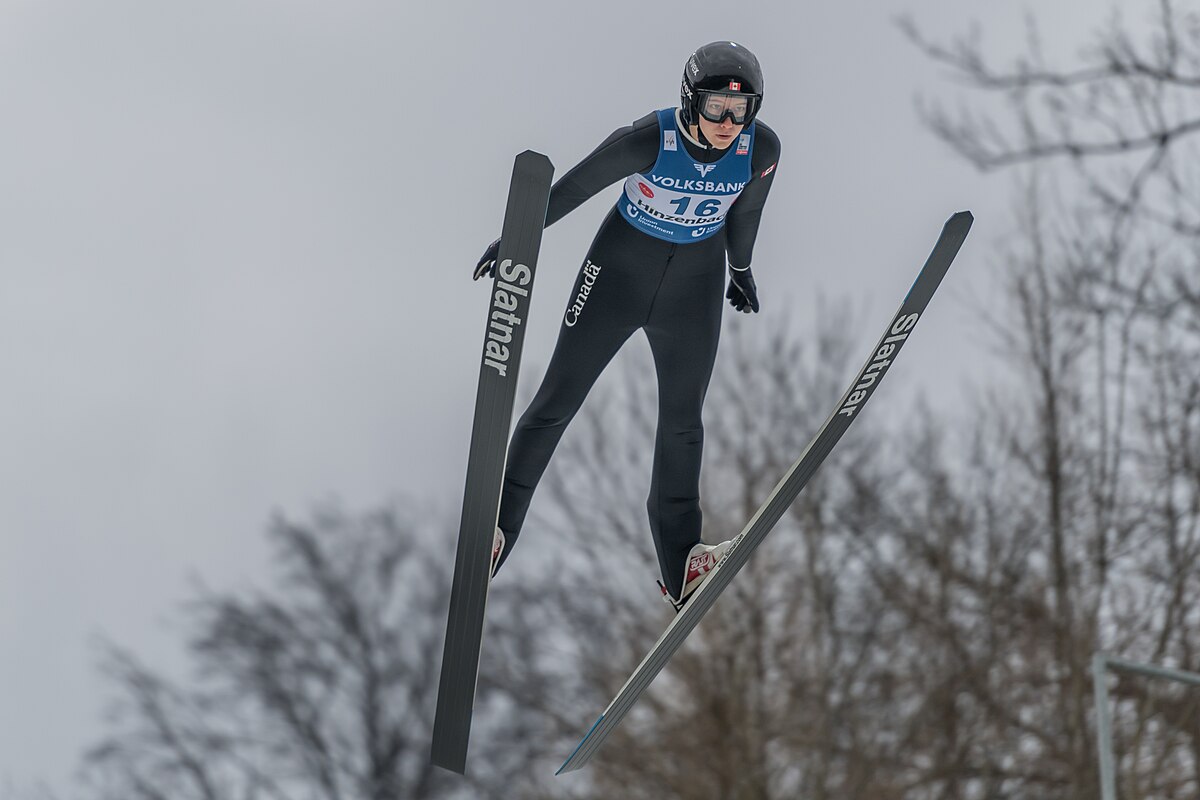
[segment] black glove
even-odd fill
[[[757,293],[757,289],[750,267],[740,270],[735,269],[731,266],[729,272],[730,280],[726,296],[736,310],[745,313],[758,312],[760,307]]]
[[[486,275],[490,278],[494,278],[495,274],[495,263],[497,258],[500,241],[498,238],[488,246],[478,263],[472,279],[477,280]]]

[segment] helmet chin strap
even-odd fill
[[[698,121],[695,125],[697,133],[696,137],[691,136],[687,126],[682,129],[684,133],[689,139],[703,147],[706,151],[716,149],[715,145],[711,143],[703,133]],[[680,118],[679,119],[677,110],[677,125]]]

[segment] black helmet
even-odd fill
[[[683,122],[687,125],[699,124],[701,94],[705,92],[746,95],[750,98],[746,116],[741,119],[734,119],[737,123],[747,125],[754,119],[762,102],[763,92],[763,76],[757,57],[742,45],[729,41],[720,41],[707,44],[697,49],[686,61],[681,88],[681,108]]]

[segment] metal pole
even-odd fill
[[[1200,674],[1146,664],[1097,652],[1093,655],[1092,663],[1097,719],[1097,745],[1099,753],[1101,780],[1101,800],[1117,800],[1115,774],[1115,759],[1112,738],[1112,724],[1107,683],[1108,671],[1118,671],[1174,681],[1187,684],[1200,686]]]
[[[1093,655],[1092,664],[1097,722],[1097,744],[1099,755],[1101,786],[1101,800],[1117,800],[1112,735],[1112,727],[1108,697],[1107,677],[1108,659],[1103,653],[1098,652]]]
[[[1105,660],[1109,669],[1171,680],[1192,685],[1200,685],[1200,674],[1188,672],[1136,662],[1113,656],[1104,656]]]

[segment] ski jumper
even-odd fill
[[[724,150],[704,150],[681,131],[675,109],[653,112],[615,133],[552,187],[547,215],[547,227],[615,181],[625,179],[623,194],[606,216],[584,260],[567,305],[552,358],[537,393],[516,426],[509,449],[498,523],[507,540],[499,569],[517,539],[535,489],[560,438],[604,368],[632,333],[643,329],[651,347],[658,381],[659,406],[651,485],[646,506],[663,580],[671,594],[678,597],[687,553],[702,538],[699,482],[703,441],[702,406],[716,355],[724,297],[726,254],[732,267],[748,268],[763,206],[768,194],[780,148],[777,136],[760,121],[754,121]]]

